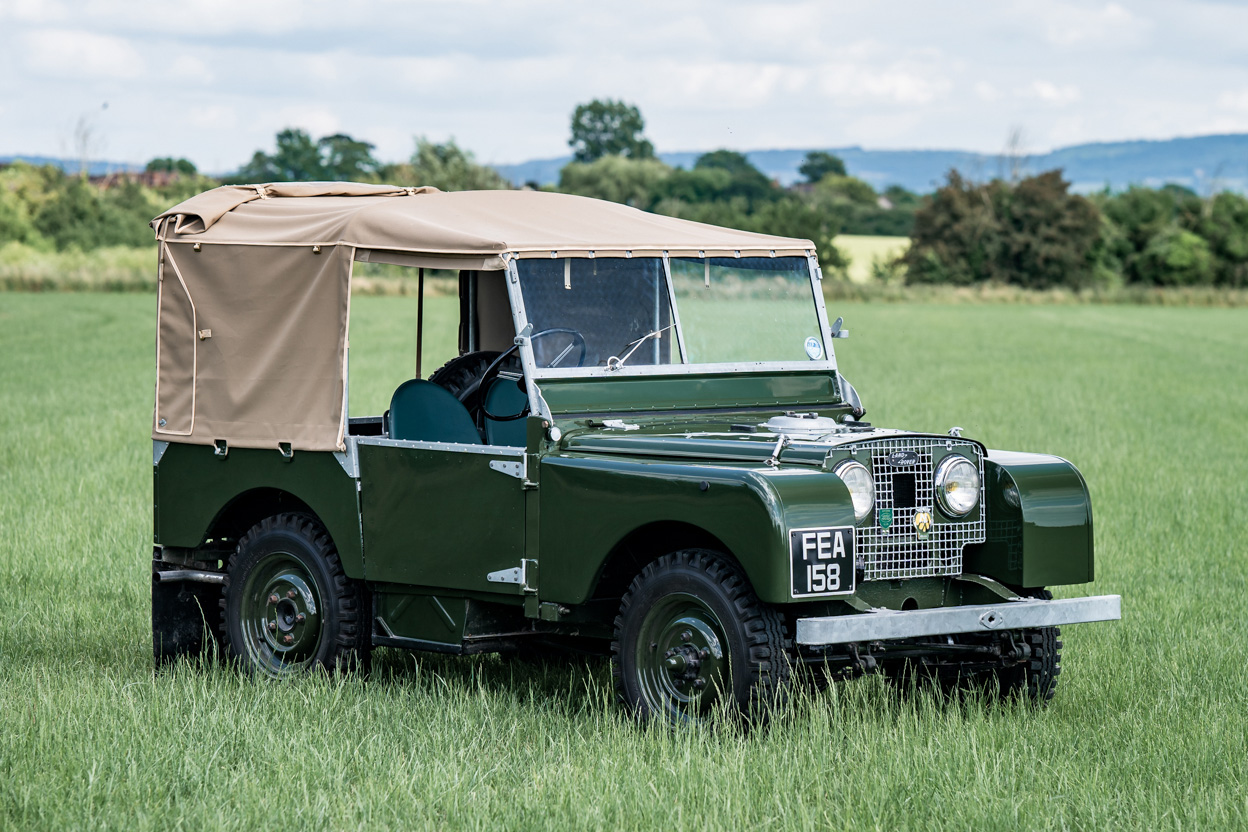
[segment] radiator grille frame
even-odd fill
[[[866,440],[851,446],[855,457],[862,463],[865,451],[875,483],[876,497],[872,517],[858,528],[856,548],[864,570],[862,581],[895,580],[922,577],[958,575],[963,572],[963,552],[966,545],[985,542],[986,536],[985,507],[985,484],[983,456],[978,445],[965,439],[905,436]],[[959,453],[976,463],[980,478],[980,502],[968,520],[955,521],[945,517],[936,506],[933,481],[936,463],[949,453]],[[893,503],[893,474],[915,474],[916,507],[899,509]],[[933,523],[927,540],[919,540],[914,525],[915,513],[920,510],[930,511]],[[919,457],[917,465],[893,467],[889,462],[890,455],[899,451],[911,451]],[[892,520],[887,531],[880,526],[881,509],[892,510]]]

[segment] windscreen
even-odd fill
[[[681,363],[679,347],[675,345],[674,320],[661,258],[564,258],[560,259],[522,259],[517,265],[527,318],[533,328],[532,339],[535,361],[539,368],[555,367],[636,366]]]
[[[819,360],[825,358],[825,347],[813,294],[808,261],[802,257],[671,259],[670,264],[675,297],[689,363],[752,362],[789,362]]]
[[[538,368],[606,367],[613,369],[651,365],[822,361],[826,353],[806,257],[671,258],[671,292],[660,258],[601,258],[521,259],[517,265],[527,318],[533,329],[533,348]]]

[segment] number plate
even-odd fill
[[[791,579],[791,598],[819,597],[852,594],[855,589],[854,526],[790,530]]]

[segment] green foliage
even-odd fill
[[[435,143],[422,136],[416,138],[416,148],[407,164],[384,166],[380,174],[384,180],[395,185],[430,186],[446,191],[511,189],[511,184],[491,167],[477,163],[472,152],[459,147],[453,138],[444,143]]]
[[[1141,282],[1156,285],[1194,285],[1211,283],[1213,276],[1213,260],[1208,243],[1198,235],[1174,226],[1167,226],[1149,240],[1148,244],[1136,262],[1136,268]]]
[[[184,176],[196,176],[198,172],[196,166],[185,158],[161,157],[150,160],[144,169],[148,172],[164,172],[177,173]]]
[[[1069,185],[1056,170],[1011,183],[998,180],[978,185],[963,179],[957,171],[951,171],[947,182],[916,215],[911,247],[904,257],[909,281],[963,285],[988,281],[1041,289],[1059,286],[1078,288],[1092,283],[1100,239],[1100,216],[1095,206],[1085,198],[1068,192]]]
[[[571,162],[560,171],[559,191],[605,200],[641,208],[648,208],[662,182],[673,174],[673,169],[657,159],[636,159],[615,155],[607,155],[589,163]]]
[[[342,134],[327,135],[315,141],[302,129],[288,128],[276,134],[276,152],[270,154],[257,150],[248,164],[243,166],[231,179],[240,182],[354,181],[375,181],[380,164],[372,157],[373,145]]]
[[[835,202],[857,205],[876,206],[879,197],[870,184],[860,179],[842,174],[829,173],[816,182],[812,191],[818,199]]]
[[[843,160],[832,154],[822,151],[810,151],[797,171],[804,177],[806,182],[812,184],[820,182],[830,175],[844,177],[848,175]]]
[[[693,172],[706,171],[726,171],[730,177],[727,187],[720,193],[720,198],[742,197],[753,202],[778,197],[781,190],[748,160],[745,155],[735,151],[721,149],[701,155],[695,162]]]
[[[646,159],[654,156],[654,146],[642,135],[645,125],[644,120],[638,108],[623,101],[608,99],[595,99],[587,104],[580,104],[575,108],[571,121],[571,137],[568,145],[573,149],[575,162],[590,163],[608,155],[617,155],[637,159]]]

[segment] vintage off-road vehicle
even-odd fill
[[[160,286],[154,426],[153,636],[157,661],[202,650],[212,638],[244,665],[275,677],[306,668],[364,666],[374,645],[457,654],[590,652],[610,655],[621,701],[643,714],[684,721],[722,703],[742,710],[777,698],[803,664],[824,679],[878,670],[898,679],[931,676],[948,683],[996,681],[987,688],[1046,701],[1060,669],[1057,625],[1119,618],[1118,595],[1053,600],[1046,587],[1089,582],[1093,576],[1092,514],[1085,482],[1070,462],[1050,456],[988,450],[973,438],[882,429],[866,422],[858,395],[837,369],[832,344],[847,331],[827,320],[814,244],[657,216],[602,201],[540,192],[440,192],[339,182],[224,187],[199,195],[157,217]],[[399,383],[386,413],[348,414],[348,322],[354,262],[459,271],[459,356],[430,376]]]

